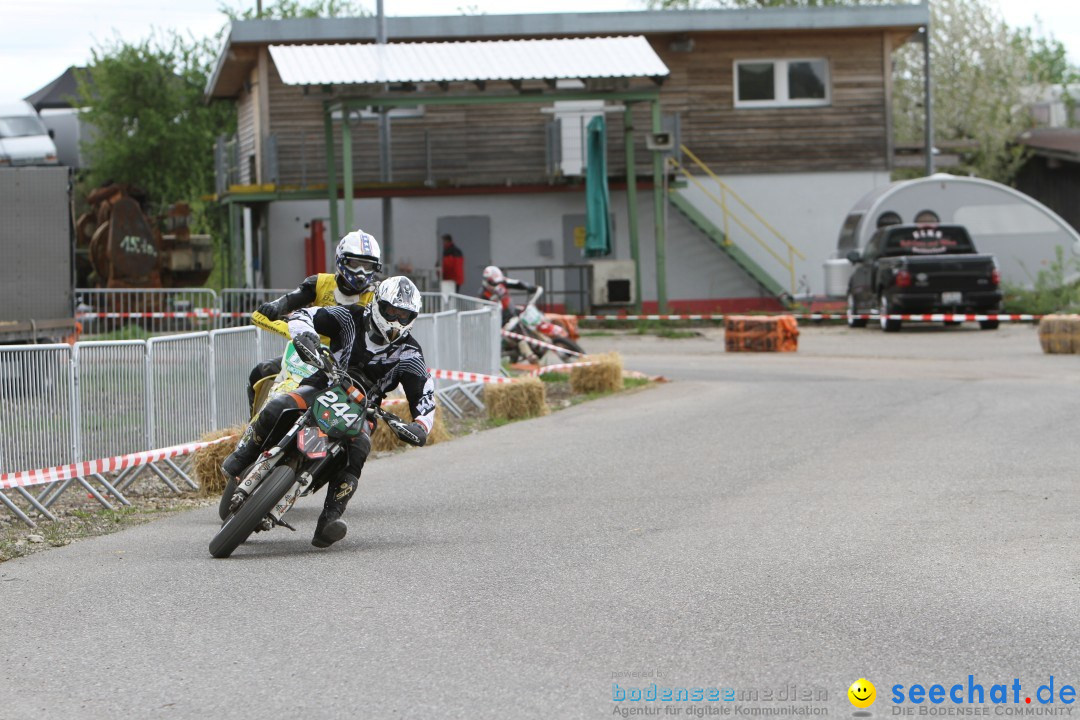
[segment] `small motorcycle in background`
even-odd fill
[[[541,345],[503,336],[503,354],[508,357],[511,363],[518,362],[524,359],[520,344],[526,342],[534,355],[541,359],[550,350],[556,354],[561,361],[569,362],[585,354],[581,346],[572,339],[565,328],[548,320],[537,306],[537,302],[544,292],[544,288],[539,286],[525,305],[518,308],[518,313],[505,324],[504,330],[527,336],[548,344],[556,346],[561,349],[555,350]]]

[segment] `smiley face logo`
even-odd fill
[[[853,706],[860,708],[867,708],[876,700],[876,690],[874,685],[864,678],[860,678],[849,687],[848,692],[848,697]]]

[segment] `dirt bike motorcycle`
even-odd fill
[[[219,504],[219,515],[224,523],[209,544],[209,552],[216,558],[227,558],[254,533],[268,531],[280,526],[296,531],[283,517],[300,498],[311,495],[337,476],[347,465],[348,440],[362,433],[371,433],[377,420],[382,418],[403,441],[415,444],[418,440],[399,417],[380,408],[381,397],[366,395],[343,367],[339,367],[329,350],[322,348],[321,367],[329,378],[328,387],[316,396],[310,407],[290,409],[283,412],[262,444],[259,457],[239,478],[228,482]]]
[[[579,344],[570,338],[565,328],[546,319],[544,313],[535,306],[545,289],[539,285],[526,304],[519,308],[519,312],[504,325],[503,330],[523,335],[559,348],[554,350],[545,346],[511,337],[503,336],[503,353],[512,363],[522,361],[524,354],[520,346],[522,342],[526,343],[533,354],[542,359],[547,351],[554,352],[562,362],[570,362],[586,353]]]

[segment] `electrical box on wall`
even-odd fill
[[[628,305],[633,304],[636,294],[634,261],[630,260],[592,260],[593,269],[592,302],[593,306],[616,305]]]
[[[675,145],[675,137],[674,133],[668,132],[655,132],[646,134],[646,149],[656,151],[668,152],[674,149]]]

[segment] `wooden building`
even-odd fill
[[[659,87],[665,125],[702,165],[676,154],[692,177],[670,168],[680,202],[669,215],[669,281],[674,306],[699,309],[770,306],[779,292],[762,275],[773,276],[788,294],[820,292],[821,262],[834,250],[836,233],[849,206],[873,187],[888,183],[892,154],[890,56],[929,20],[926,5],[899,4],[895,6],[393,18],[387,20],[389,41],[406,43],[643,35],[671,72]],[[435,267],[441,218],[486,217],[488,239],[474,246],[470,263],[521,266],[577,264],[572,236],[583,207],[579,129],[593,115],[614,110],[594,104],[433,105],[396,109],[392,115],[391,183],[381,183],[376,113],[361,112],[351,128],[357,217],[364,228],[383,235],[377,197],[394,196],[393,259],[416,270]],[[268,50],[271,45],[373,42],[374,18],[234,21],[206,93],[212,98],[236,99],[239,134],[222,156],[218,192],[224,201],[251,208],[265,286],[288,286],[301,276],[303,226],[327,212],[318,199],[327,181],[322,90],[284,84]],[[628,258],[623,187],[628,172],[621,152],[609,152],[608,167],[616,210],[615,258]],[[736,193],[766,225],[744,235],[731,211]],[[611,115],[608,124],[609,148],[623,147],[621,116]],[[656,298],[649,267],[641,268],[645,300]],[[647,106],[635,110],[634,128],[648,128]],[[649,182],[652,166],[638,160],[635,175]],[[540,80],[515,88],[526,94],[544,85]],[[340,123],[335,126],[334,154],[341,154]],[[768,252],[765,236],[784,240]],[[645,155],[644,134],[636,134],[641,159]],[[454,93],[453,87],[430,87],[424,91]],[[741,257],[726,250],[733,244],[742,248]],[[468,227],[483,235],[483,222]],[[790,262],[776,266],[777,254]]]
[[[1018,174],[1016,184],[1017,188],[1052,209],[1075,229],[1080,232],[1080,135],[1080,128],[1039,128],[1024,132],[1019,141],[1031,151],[1031,157]]]

